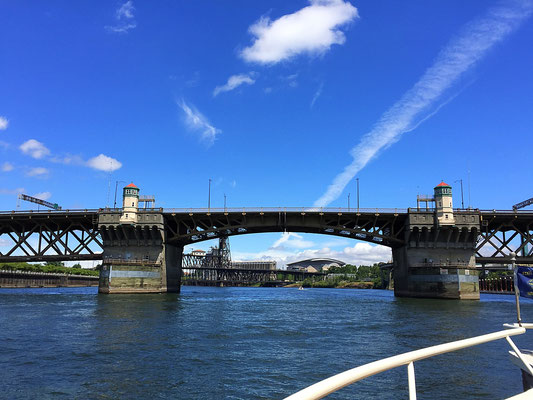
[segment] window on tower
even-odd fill
[[[135,205],[133,201],[132,203],[132,207],[136,206]]]

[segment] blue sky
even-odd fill
[[[483,209],[506,209],[531,196],[533,103],[532,0],[482,1],[354,1],[332,0],[296,1],[162,1],[20,2],[0,1],[0,210],[15,209],[18,192],[37,195],[68,208],[99,208],[113,203],[115,181],[135,182],[144,194],[154,194],[160,207],[206,207],[209,178],[213,179],[211,205],[222,206],[226,194],[228,207],[347,206],[347,196],[355,205],[355,177],[360,179],[360,207],[404,208],[416,205],[416,193],[429,193],[442,179],[454,186],[454,203],[460,207],[459,179],[463,179],[465,203]],[[354,263],[387,260],[388,249],[363,243],[305,234],[266,234],[231,238],[234,258],[273,258],[282,263],[309,256],[333,256]],[[207,248],[212,242],[195,247]]]

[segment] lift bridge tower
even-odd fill
[[[222,269],[226,269],[231,268],[231,255],[229,243],[229,240],[227,236],[221,236],[219,239],[219,243],[218,247],[212,247],[206,255],[204,263],[204,267],[211,268]]]

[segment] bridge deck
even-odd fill
[[[391,247],[403,245],[405,238],[404,228],[406,216],[418,209],[384,208],[359,208],[277,207],[245,207],[241,208],[161,208],[139,209],[140,213],[163,213],[169,241],[181,246],[218,237],[249,233],[293,231],[326,234],[366,241]],[[0,211],[0,261],[42,261],[101,260],[102,244],[98,223],[100,215],[121,213],[122,209],[108,209]],[[472,210],[456,209],[454,213],[480,213],[480,232],[476,259],[478,263],[510,263],[509,252],[517,251],[519,262],[533,263],[533,210]],[[434,212],[422,208],[420,212]]]

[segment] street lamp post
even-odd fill
[[[350,211],[350,193],[348,193],[348,211]]]
[[[359,211],[359,178],[356,178],[357,188],[357,211]]]
[[[459,179],[459,180],[454,181],[454,183],[459,182],[460,182],[461,186],[461,199],[462,209],[464,209],[464,205],[463,188],[463,179]]]
[[[209,182],[208,197],[208,212],[210,212],[210,191],[211,193],[210,187],[211,189],[211,183],[212,179],[210,177]]]
[[[124,181],[116,181],[115,191],[114,198],[114,207],[112,208],[116,208],[117,196],[118,183],[127,183]]]

